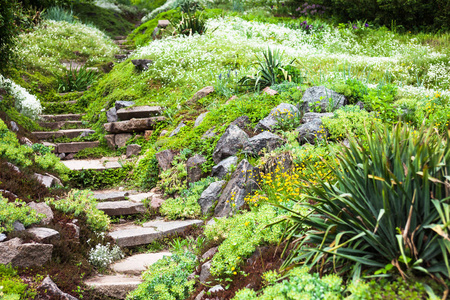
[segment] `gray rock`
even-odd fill
[[[264,165],[264,173],[268,174],[269,173],[280,172],[284,173],[290,171],[293,167],[294,166],[292,154],[289,152],[285,152],[273,157],[269,158]]]
[[[87,137],[95,133],[95,131],[93,130],[86,130],[84,131],[78,136],[83,137]]]
[[[215,166],[212,169],[212,173],[210,174],[214,177],[223,178],[230,172],[231,168],[232,165],[236,165],[238,161],[238,157],[236,156],[231,156],[221,161]]]
[[[238,150],[242,149],[244,145],[249,139],[248,135],[236,125],[230,125],[226,130],[219,140],[213,153],[213,159],[215,163],[219,163],[222,160],[228,157],[237,154]]]
[[[16,132],[20,131],[19,130],[19,128],[16,122],[12,121],[10,121],[11,129],[11,131]]]
[[[294,117],[299,114],[299,112],[298,108],[294,105],[286,103],[280,103],[279,105],[272,109],[269,115],[277,119],[286,115],[287,114],[291,113],[293,116]]]
[[[160,138],[161,137],[165,136],[168,132],[167,130],[162,130],[160,134]]]
[[[226,290],[220,285],[217,285],[212,287],[208,290],[208,293],[215,293]]]
[[[209,129],[202,135],[201,139],[207,139],[216,137],[215,128],[215,126]]]
[[[203,289],[195,298],[194,300],[202,300],[204,295],[205,295],[205,291]]]
[[[13,169],[15,172],[20,173],[21,173],[19,168],[13,164],[9,162],[6,162],[6,165]]]
[[[200,282],[200,283],[204,284],[213,280],[213,276],[211,274],[211,270],[210,272],[211,266],[211,261],[207,261],[209,262],[205,262],[201,267],[201,270],[199,278]]]
[[[117,111],[115,107],[113,107],[106,111],[106,113],[107,121],[110,122],[117,122],[118,120]]]
[[[174,158],[175,154],[172,150],[165,150],[155,154],[155,156],[158,162],[159,167],[164,171],[165,171],[172,167],[172,165],[171,164]]]
[[[133,135],[130,133],[119,133],[121,134],[116,134],[114,138],[115,142],[114,142],[117,147],[123,147],[126,145],[127,141],[131,139]]]
[[[185,122],[181,122],[170,134],[169,137],[172,137],[178,134],[181,129],[182,128],[186,126],[187,125],[183,123]]]
[[[143,70],[148,70],[148,66],[152,64],[153,64],[153,60],[147,59],[135,59],[131,61],[135,67],[137,69],[142,71]]]
[[[138,276],[132,276],[123,274],[107,275],[102,275],[100,274],[96,276],[85,281],[86,286],[94,291],[99,295],[105,295],[111,297],[115,299],[125,299],[128,293],[137,289],[137,287],[144,281]]]
[[[21,137],[20,140],[21,144],[31,147],[33,144],[29,139],[25,137]]]
[[[196,94],[188,101],[191,102],[195,102],[205,97],[214,92],[214,87],[212,86],[208,86],[196,92]]]
[[[305,113],[302,118],[302,123],[307,123],[313,121],[317,119],[321,119],[325,117],[332,117],[335,115],[332,113],[321,113],[307,112],[309,113]]]
[[[145,208],[143,203],[124,200],[125,201],[109,201],[101,202],[97,204],[97,209],[102,210],[106,214],[110,216],[123,216],[127,215],[140,214],[145,212]]]
[[[23,231],[25,230],[25,226],[20,222],[19,221],[15,221],[13,224],[14,231]]]
[[[275,126],[276,126],[278,122],[277,121],[274,117],[269,115],[269,116],[264,118],[258,122],[258,123],[255,127],[255,132],[259,133],[265,131],[272,131]]]
[[[125,107],[129,107],[134,105],[136,103],[133,101],[116,101],[115,104],[115,109],[118,110]]]
[[[61,291],[57,286],[50,278],[51,277],[47,276],[38,287],[37,289],[44,292],[47,296],[52,296],[58,299],[65,300],[77,300],[79,299]]]
[[[159,29],[161,28],[155,27],[152,33],[152,39],[155,40],[159,38],[160,38],[159,34],[161,30]]]
[[[53,220],[54,216],[54,215],[51,208],[44,202],[39,203],[33,202],[31,202],[27,204],[29,207],[35,210],[37,214],[44,214],[45,216],[45,218],[39,223],[42,225],[47,225]]]
[[[201,114],[200,114],[195,121],[194,126],[194,128],[198,127],[201,124],[208,113],[209,112],[205,112]]]
[[[7,238],[7,236],[5,234],[1,233],[0,234],[0,242],[2,242],[6,240]]]
[[[248,140],[244,147],[244,151],[253,155],[261,155],[264,148],[268,152],[270,152],[277,148],[281,146],[284,142],[280,137],[268,131],[265,131],[253,137]]]
[[[263,89],[263,93],[267,93],[266,94],[274,96],[275,95],[278,93],[277,91],[270,88],[271,87],[267,87]]]
[[[322,123],[321,119],[316,119],[312,121],[304,124],[300,126],[295,130],[298,131],[298,140],[300,144],[308,143],[313,144],[315,144],[316,140],[317,139],[321,139],[325,138],[328,134],[326,130],[322,127]]]
[[[62,161],[63,160],[66,158],[66,154],[64,153],[60,153],[55,156],[59,157]]]
[[[335,92],[334,91],[322,86],[316,86],[307,89],[304,94],[302,98],[302,109],[304,112],[308,112],[311,110],[311,106],[320,107],[321,112],[333,111],[347,104],[347,99],[342,95]]]
[[[201,208],[202,214],[205,215],[211,212],[212,212],[212,208],[215,202],[218,200],[223,187],[226,183],[226,180],[221,180],[223,181],[219,181],[211,183],[202,193],[199,199],[198,198],[198,202]]]
[[[30,233],[37,242],[46,243],[51,243],[55,241],[60,240],[60,236],[59,232],[50,228],[36,227],[34,228],[30,228],[26,230],[29,234]]]
[[[108,147],[113,150],[115,149],[115,135],[113,134],[108,134],[110,135],[105,135],[104,137],[106,141]]]
[[[218,249],[217,245],[216,247],[211,248],[203,254],[201,258],[203,261],[206,260],[210,259],[217,253]]]
[[[169,252],[165,251],[166,252],[151,253],[147,253],[135,254],[112,264],[110,268],[117,273],[135,275],[139,276],[152,265],[162,258],[166,257],[173,255]]]
[[[130,144],[132,145],[128,145],[126,151],[126,157],[129,158],[135,155],[139,155],[141,151],[142,147],[140,145],[136,144]]]
[[[196,182],[200,180],[201,178],[206,176],[206,173],[203,172],[202,167],[203,164],[206,163],[206,158],[199,154],[197,154],[192,157],[188,159],[186,164],[187,174],[187,181],[190,182]]]
[[[14,238],[5,242],[0,243],[0,253],[3,253],[0,256],[0,264],[10,264],[14,267],[21,267],[42,266],[51,259],[52,255],[53,245],[49,244],[28,243],[22,244],[22,240],[18,238]]]
[[[11,197],[15,199],[19,197],[15,194],[7,190],[1,189],[0,190],[0,194],[2,194],[7,197]]]
[[[363,110],[365,106],[363,102],[361,101],[359,101],[354,105],[358,106],[361,110]]]
[[[248,116],[244,115],[237,118],[237,119],[230,123],[230,125],[234,125],[237,126],[243,130],[250,129],[250,126],[251,122]]]
[[[168,20],[158,20],[158,24],[157,27],[161,28],[165,28],[170,25],[170,21]]]
[[[214,216],[222,217],[230,215],[233,211],[237,210],[245,204],[244,198],[254,190],[258,188],[257,182],[259,175],[259,169],[252,166],[248,161],[244,159],[240,162],[235,171],[232,175],[230,180],[227,184],[220,197],[214,212]]]
[[[122,108],[118,110],[117,109],[117,114],[118,118],[123,121],[125,120],[129,120],[133,118],[146,118],[153,117],[161,115],[163,109],[159,106],[151,106],[145,105],[147,106],[137,106],[126,108]]]

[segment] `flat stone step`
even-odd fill
[[[100,170],[98,171],[109,169],[115,169],[120,168],[123,166],[114,158],[109,159],[107,158],[102,158],[104,159],[82,160],[74,160],[60,161],[67,167],[71,170],[79,171],[84,169],[87,170]]]
[[[102,276],[98,275],[85,281],[85,284],[90,287],[98,293],[102,295],[107,295],[107,296],[119,299],[125,299],[126,295],[130,292],[136,289],[143,281],[139,276],[129,276],[122,274],[115,275],[108,275]]]
[[[114,40],[124,40],[128,37],[126,36],[118,36],[114,37]]]
[[[114,42],[116,44],[120,44],[118,45],[126,43],[128,41],[125,39],[115,39]]]
[[[165,117],[161,116],[157,116],[159,117],[154,117],[138,119],[133,119],[125,121],[113,122],[104,124],[104,127],[107,132],[112,133],[142,132],[146,130],[154,129],[157,124],[165,120]]]
[[[146,253],[134,255],[126,258],[122,260],[116,262],[110,266],[113,271],[124,274],[140,276],[143,272],[147,270],[147,268],[155,263],[159,260],[166,256],[170,256],[173,255],[169,252],[159,252],[157,253]]]
[[[150,198],[156,195],[155,193],[149,192],[147,193],[141,193],[130,195],[129,195],[128,199],[131,201],[138,202],[142,202],[142,201]]]
[[[99,146],[99,141],[92,141],[90,142],[79,142],[61,143],[57,143],[57,153],[76,153],[84,149],[89,148],[94,148]]]
[[[121,49],[121,53],[128,54],[128,55],[134,52],[134,50]]]
[[[93,198],[94,197],[97,201],[101,202],[106,201],[119,201],[126,200],[127,196],[129,196],[129,192],[124,191],[124,192],[119,191],[115,191],[113,192],[94,192]]]
[[[36,131],[31,133],[38,139],[41,140],[45,140],[58,138],[63,137],[70,138],[70,139],[78,137],[82,134],[83,134],[87,136],[96,132],[94,130],[86,129],[64,129],[66,130],[50,131]]]
[[[129,45],[127,44],[123,45],[125,44],[120,44],[118,45],[120,49],[124,49],[128,50],[133,49],[136,47],[133,45]]]
[[[51,122],[64,121],[81,121],[81,119],[84,114],[61,114],[57,115],[40,115],[40,117],[42,120],[43,121]]]
[[[127,58],[128,55],[126,54],[116,54],[114,55],[115,59],[121,60]]]
[[[136,214],[140,214],[145,212],[145,208],[143,202],[137,202],[125,200],[121,201],[107,201],[101,202],[97,204],[97,209],[101,210],[110,216],[132,215]]]
[[[43,122],[39,121],[38,123],[40,126],[44,128],[48,128],[54,130],[59,130],[60,128],[67,127],[75,127],[80,129],[84,126],[82,121],[67,121],[47,122]]]
[[[148,244],[155,240],[159,239],[172,234],[185,232],[184,231],[194,225],[202,225],[204,221],[198,220],[182,220],[172,221],[157,220],[145,223],[140,226],[132,224],[126,224],[116,225],[110,235],[120,247],[130,247]]]
[[[119,119],[123,121],[125,120],[129,120],[133,118],[146,118],[160,116],[162,113],[162,108],[159,106],[133,106],[135,107],[123,108],[117,110],[117,115]]]

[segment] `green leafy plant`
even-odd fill
[[[98,75],[96,71],[92,70],[88,70],[86,64],[80,68],[74,68],[70,67],[70,69],[66,70],[62,76],[57,76],[58,82],[58,92],[85,91],[89,85],[93,84],[97,79]]]
[[[356,277],[374,272],[391,263],[402,276],[406,277],[407,271],[418,272],[448,277],[447,260],[441,250],[440,236],[428,227],[440,221],[438,211],[433,205],[433,200],[447,199],[448,187],[448,175],[450,164],[450,146],[445,139],[431,131],[423,129],[415,131],[406,126],[397,125],[391,130],[387,127],[375,129],[373,134],[368,132],[364,143],[351,137],[349,148],[345,148],[337,155],[338,165],[331,169],[337,180],[335,186],[320,178],[316,184],[309,182],[307,178],[303,178],[307,186],[303,191],[309,199],[318,204],[312,205],[304,204],[314,211],[307,219],[295,214],[285,218],[292,222],[288,229],[290,238],[303,236],[305,232],[297,230],[300,223],[312,228],[295,248],[285,265],[302,262],[311,267],[324,268],[331,267],[342,272],[350,271]]]
[[[179,35],[180,34],[188,36],[192,36],[194,34],[200,34],[200,35],[205,33],[207,29],[205,20],[202,16],[201,13],[199,16],[186,14],[182,13],[182,18],[176,29]]]
[[[42,13],[42,17],[45,19],[57,21],[64,21],[70,23],[71,23],[75,22],[75,18],[72,11],[69,11],[60,6],[54,6],[47,9]]]
[[[37,214],[35,210],[26,205],[26,203],[20,200],[16,200],[15,202],[10,202],[0,194],[0,232],[5,233],[11,232],[14,228],[13,223],[17,221],[21,222],[25,226],[38,223],[44,218],[44,214]]]

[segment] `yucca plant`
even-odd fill
[[[431,129],[421,129],[416,131],[406,126],[398,125],[391,129],[383,127],[367,133],[363,142],[354,138],[350,140],[350,147],[337,154],[336,166],[329,166],[337,179],[335,184],[323,181],[316,183],[309,183],[307,177],[303,179],[308,188],[303,188],[306,196],[316,204],[303,204],[311,208],[312,212],[308,217],[302,217],[294,212],[285,219],[289,221],[289,237],[297,244],[284,264],[305,264],[320,271],[331,270],[342,273],[350,272],[354,277],[367,276],[388,276],[395,271],[406,277],[412,272],[423,272],[442,282],[443,277],[449,277],[449,250],[448,235],[445,237],[442,232],[448,234],[449,219],[448,207],[450,190],[450,144],[447,137],[442,137]],[[301,229],[301,225],[311,228],[306,234]],[[438,210],[438,204],[443,206]]]
[[[207,29],[206,25],[206,21],[203,18],[201,13],[199,16],[194,15],[196,14],[191,15],[182,13],[182,19],[177,27],[176,31],[180,34],[190,36],[196,33],[201,35],[205,33]]]
[[[58,92],[84,91],[90,85],[96,81],[98,75],[96,71],[92,70],[87,70],[86,65],[78,69],[70,67],[70,69],[66,70],[62,76],[57,76],[58,82]]]

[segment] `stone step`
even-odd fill
[[[173,255],[169,252],[160,252],[156,253],[149,253],[137,254],[116,262],[109,267],[115,272],[129,275],[133,275],[140,276],[143,272],[147,270],[147,268],[155,263],[159,260],[166,256],[170,256]]]
[[[122,44],[118,45],[120,49],[124,49],[129,50],[133,49],[136,47],[133,45]]]
[[[83,134],[85,137],[96,132],[94,130],[86,129],[64,129],[66,130],[50,131],[36,131],[31,133],[39,140],[45,140],[58,138],[63,137],[69,138],[70,139],[78,137]],[[75,152],[79,152],[77,151],[72,151]]]
[[[119,299],[125,299],[126,295],[130,292],[136,289],[143,281],[139,276],[129,276],[122,274],[115,275],[98,275],[89,279],[84,283],[91,288],[99,294]]]
[[[77,102],[77,100],[71,100],[67,101],[61,101],[47,102],[43,102],[43,104],[44,106],[49,105],[75,105]]]
[[[120,168],[123,166],[118,162],[117,158],[101,158],[103,159],[81,160],[74,160],[60,161],[67,167],[71,170],[78,171],[85,169],[83,170],[100,170],[98,171],[109,169],[115,169]]]
[[[140,214],[145,212],[145,208],[143,203],[141,202],[130,201],[126,200],[120,201],[107,201],[101,202],[97,204],[97,209],[101,210],[110,216],[122,216],[129,215]]]
[[[41,120],[47,122],[69,121],[81,121],[81,119],[84,114],[61,114],[57,115],[40,115]]]
[[[129,55],[130,54],[134,52],[134,50],[120,49],[121,51],[121,53]]]
[[[71,92],[57,93],[62,97],[63,97],[69,94],[77,94],[78,97],[79,95],[79,97],[83,95],[84,93],[84,91],[75,91]]]
[[[57,147],[56,152],[59,153],[76,153],[84,149],[89,148],[94,148],[99,146],[99,141],[93,141],[89,142],[79,142],[61,143],[57,143],[56,145]]]
[[[156,220],[145,223],[140,226],[132,224],[123,224],[115,225],[109,235],[113,238],[118,245],[122,247],[130,247],[148,244],[155,240],[160,239],[172,234],[181,233],[195,225],[201,226],[204,222],[200,220],[182,220],[172,221]]]
[[[129,196],[129,192],[125,191],[113,191],[111,192],[94,192],[93,198],[94,197],[97,201],[101,202],[106,201],[119,201],[126,200],[127,196]]]
[[[83,126],[84,126],[82,121],[67,121],[47,122],[43,122],[39,121],[38,123],[41,127],[46,128],[48,128],[54,130],[58,130],[64,127],[70,127],[83,128]]]
[[[117,54],[113,56],[118,60],[121,60],[126,59],[128,55],[126,54]]]
[[[114,43],[119,45],[122,44],[126,43],[128,41],[125,39],[121,39],[117,40],[118,39],[114,40]]]
[[[124,40],[128,37],[126,36],[118,36],[114,37],[114,40]]]
[[[148,130],[154,129],[156,124],[165,120],[165,117],[161,116],[156,117],[137,119],[133,119],[125,121],[106,123],[104,125],[105,130],[110,133],[123,133],[142,132]]]
[[[135,106],[133,107],[122,108],[118,110],[117,111],[117,115],[119,119],[123,121],[125,120],[129,120],[135,118],[146,118],[160,116],[162,113],[162,108],[159,106]]]

